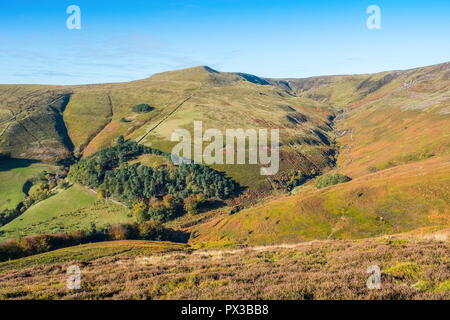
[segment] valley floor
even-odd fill
[[[448,240],[450,229],[434,230],[426,229],[425,231],[386,237],[350,241],[342,240],[316,241],[290,245],[239,248],[223,250],[192,250],[189,246],[181,244],[141,241],[123,241],[92,244],[63,249],[0,264],[0,299],[7,299],[389,299],[450,299],[450,246]],[[74,264],[81,268],[81,290],[75,291],[66,289],[67,267]],[[366,284],[369,276],[366,272],[370,265],[378,265],[381,270],[381,290],[369,290]]]

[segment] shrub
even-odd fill
[[[131,232],[129,225],[125,224],[118,224],[114,225],[109,229],[108,234],[110,240],[125,240],[130,238]]]
[[[149,218],[147,212],[147,205],[141,201],[134,203],[132,209],[133,213],[136,218],[136,220],[140,223],[147,221]]]
[[[64,189],[68,189],[70,187],[70,183],[68,181],[62,180],[61,180],[58,185],[59,188]]]
[[[160,205],[158,206],[149,208],[148,213],[148,218],[149,220],[160,221],[164,222],[170,219],[167,218],[171,215],[170,210],[163,206],[164,205]]]
[[[286,187],[287,191],[290,191],[296,187],[301,185],[308,181],[312,176],[309,176],[305,174],[301,171],[294,170],[290,173],[290,177]]]
[[[368,167],[367,169],[369,173],[374,173],[378,171],[379,170],[375,167],[371,166],[372,167]]]
[[[17,217],[21,214],[20,210],[14,209],[6,209],[2,212],[0,212],[0,226],[2,226],[8,223]]]
[[[161,240],[163,237],[164,232],[164,228],[160,222],[156,221],[148,221],[146,222],[138,225],[137,227],[138,231],[139,239],[146,240]]]
[[[184,207],[188,214],[195,214],[199,213],[202,207],[206,202],[206,200],[203,194],[199,194],[195,195],[192,195],[188,197],[184,200]]]
[[[0,261],[5,261],[11,259],[18,258],[24,256],[23,250],[19,247],[18,242],[15,240],[8,240],[1,243],[0,244]]]
[[[147,104],[141,104],[134,106],[132,109],[133,112],[142,113],[144,113],[152,111],[154,108]]]
[[[336,174],[329,174],[318,177],[315,184],[316,188],[319,189],[338,184],[347,182],[351,180],[351,178],[342,174],[338,173],[334,173]]]

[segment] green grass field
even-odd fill
[[[124,206],[105,200],[98,200],[96,194],[78,185],[74,186],[30,207],[26,212],[8,224],[0,228],[0,240],[33,234],[65,232],[75,230],[84,230],[89,229],[93,223],[97,227],[101,227],[111,224],[127,222],[132,220],[129,210]]]
[[[25,195],[23,191],[23,187],[26,181],[35,177],[44,170],[49,170],[51,166],[42,163],[17,159],[9,159],[5,160],[0,160],[0,211],[6,209],[14,209],[22,200]]]

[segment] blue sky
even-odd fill
[[[150,0],[106,1],[84,0],[16,0],[0,2],[0,83],[76,84],[127,81],[145,78],[155,73],[205,64],[220,71],[239,71],[267,77],[305,77],[318,75],[366,73],[423,66],[450,61],[450,0],[430,1],[381,1],[321,0],[311,1],[271,0],[195,0],[191,1],[171,0],[154,1]],[[369,30],[366,26],[367,15],[366,10],[369,5],[378,5],[381,9],[382,30]],[[68,30],[66,8],[73,3],[81,8],[81,30]]]

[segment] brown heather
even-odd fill
[[[337,240],[329,241],[315,241],[301,244],[264,247],[253,247],[224,250],[206,250],[190,251],[178,246],[177,251],[139,255],[123,252],[119,255],[90,260],[55,263],[56,259],[49,263],[41,263],[37,255],[34,266],[22,269],[14,263],[21,260],[0,264],[0,298],[5,299],[450,299],[449,279],[450,271],[449,242],[430,239],[408,239],[391,237],[352,241]],[[72,292],[65,287],[67,266],[78,263],[82,271],[82,290]],[[366,283],[369,276],[366,272],[369,265],[379,265],[382,271],[382,290],[367,290]]]

